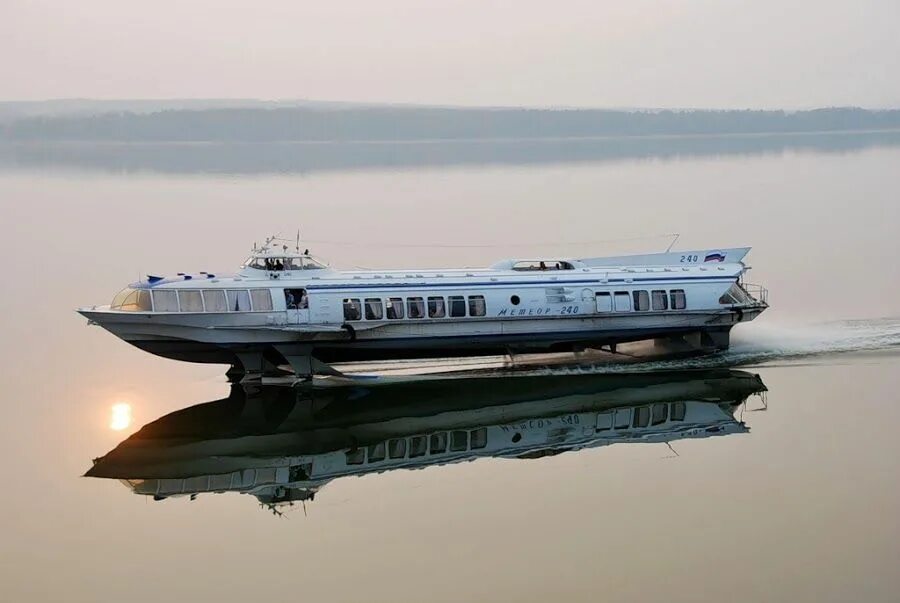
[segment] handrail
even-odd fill
[[[760,303],[767,304],[768,290],[764,287],[762,285],[750,283],[742,283],[741,286],[745,293],[747,293],[751,298]]]

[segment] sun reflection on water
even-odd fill
[[[109,425],[112,430],[119,431],[127,429],[132,424],[132,409],[130,404],[124,402],[120,402],[112,405]]]

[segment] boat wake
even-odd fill
[[[849,320],[798,326],[792,325],[753,324],[733,333],[731,347],[727,351],[713,355],[667,360],[648,360],[640,363],[594,365],[589,368],[600,372],[636,372],[640,371],[743,367],[762,365],[770,366],[779,362],[795,363],[805,360],[820,360],[839,355],[871,352],[900,353],[900,317],[864,320]]]

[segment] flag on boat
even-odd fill
[[[725,254],[718,252],[714,252],[706,255],[703,262],[723,262],[725,259]]]

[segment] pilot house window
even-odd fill
[[[343,311],[344,319],[350,321],[356,321],[361,319],[361,304],[359,299],[343,299]]]

